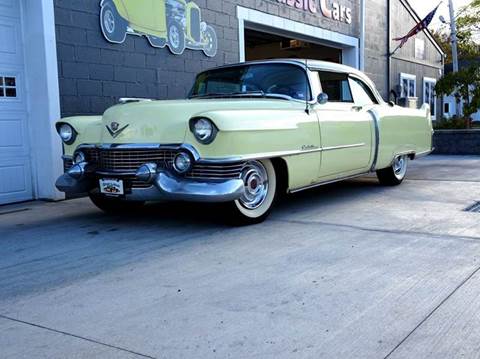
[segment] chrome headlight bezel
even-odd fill
[[[190,119],[189,126],[190,130],[198,142],[205,145],[212,143],[215,139],[218,132],[218,129],[213,122],[209,119],[205,117],[195,117]]]
[[[65,144],[70,145],[75,142],[76,136],[77,138],[77,133],[75,129],[70,124],[62,122],[58,123],[57,122],[56,129],[58,134],[62,140]]]
[[[188,153],[184,151],[179,151],[175,156],[173,160],[173,164],[172,164],[175,171],[179,174],[184,174],[191,170],[191,169],[193,165],[193,161],[192,156]],[[180,159],[183,159],[183,163],[187,163],[186,167],[181,167],[176,161]]]
[[[76,151],[74,154],[72,159],[74,164],[76,164],[86,162],[86,157],[84,152],[80,151]]]

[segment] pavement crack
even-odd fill
[[[145,358],[156,359],[155,357],[145,354],[141,353],[125,348],[103,342],[93,339],[71,333],[59,330],[38,324],[18,319],[14,318],[4,315],[0,314],[0,318],[18,323],[27,325],[41,329],[68,336],[93,343],[114,349]]]
[[[433,237],[444,238],[457,239],[480,240],[480,237],[472,236],[456,235],[436,233],[418,231],[400,230],[392,230],[379,228],[365,227],[355,225],[351,225],[339,223],[316,221],[298,220],[280,219],[274,218],[276,219],[271,219],[272,221],[290,223],[295,224],[318,225],[322,225],[336,227],[342,227],[348,229],[352,229],[370,232],[374,232],[394,234],[401,234],[419,235]]]
[[[467,282],[480,270],[480,266],[474,270],[465,278],[437,305],[409,332],[386,356],[382,359],[387,359],[419,328],[447,301]]]

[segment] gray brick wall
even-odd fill
[[[435,148],[434,153],[437,154],[466,155],[480,155],[480,130],[435,130],[433,138],[433,147]]]
[[[192,84],[195,74],[210,67],[239,61],[238,24],[235,11],[237,5],[254,9],[357,37],[359,33],[359,0],[343,0],[342,4],[352,7],[352,24],[343,23],[325,18],[319,14],[315,15],[281,4],[274,0],[194,0],[201,8],[203,20],[215,28],[218,39],[218,52],[214,58],[208,58],[200,51],[187,50],[180,56],[172,55],[167,48],[160,49],[151,47],[145,37],[127,36],[124,44],[111,44],[104,39],[99,24],[100,0],[55,0],[55,15],[62,116],[102,113],[109,106],[117,102],[119,97],[149,97],[163,99],[172,99],[185,97]]]
[[[215,58],[208,58],[200,51],[187,50],[180,56],[173,56],[167,48],[160,49],[151,47],[146,38],[128,35],[124,44],[111,44],[104,39],[99,24],[100,0],[55,0],[55,15],[61,110],[62,116],[103,113],[105,109],[117,102],[119,97],[149,97],[163,99],[181,98],[187,94],[193,82],[195,74],[202,70],[215,66],[238,61],[237,25],[231,9],[221,6],[222,2],[215,0],[217,6],[212,6],[215,10],[205,9],[206,0],[197,0],[196,3],[201,6],[203,19],[214,26],[217,32],[219,49]],[[228,37],[224,39],[224,30]],[[223,13],[228,10],[231,14]]]

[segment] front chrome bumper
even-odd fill
[[[133,188],[127,193],[120,197],[126,200],[139,201],[151,201],[174,200],[198,202],[229,202],[240,198],[244,192],[244,185],[241,179],[214,180],[204,181],[194,180],[176,176],[167,171],[159,170],[150,181],[151,186],[144,188]],[[56,185],[57,189],[68,194],[74,194],[98,191],[96,177],[91,174],[84,175],[77,179],[67,172],[56,180]],[[116,177],[112,173],[109,177]]]

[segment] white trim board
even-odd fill
[[[275,32],[280,34],[285,33],[290,33],[297,34],[304,38],[311,39],[312,41],[334,46],[342,49],[342,58],[343,64],[358,68],[359,66],[359,39],[354,37],[295,21],[281,17],[269,14],[253,9],[237,6],[237,15],[239,26],[238,30],[239,40],[239,46],[240,62],[245,62],[245,52],[244,35],[245,23],[256,24],[260,26],[272,28],[276,30]]]
[[[54,185],[55,181],[63,172],[63,164],[61,159],[62,151],[62,144],[56,132],[54,124],[60,117],[60,107],[54,13],[54,5],[52,0],[22,0],[23,35],[25,55],[26,81],[29,114],[28,119],[28,125],[30,133],[30,143],[34,190],[36,199],[45,199],[58,200],[64,198],[64,194],[58,191]]]

